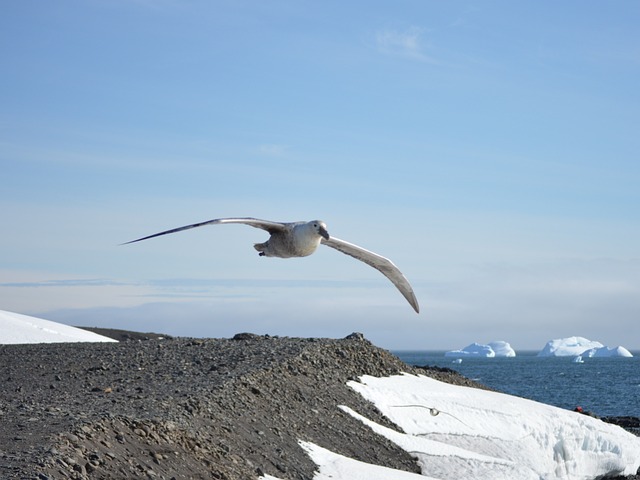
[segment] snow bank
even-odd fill
[[[538,354],[539,357],[560,356],[564,356],[603,357],[610,357],[614,356],[629,357],[633,356],[626,348],[619,346],[614,348],[605,346],[599,342],[589,340],[583,337],[574,336],[565,338],[550,340]]]
[[[20,344],[43,343],[80,342],[115,342],[116,340],[81,329],[39,318],[6,311],[0,310],[0,344]]]
[[[300,445],[319,468],[319,471],[314,475],[313,480],[438,480],[431,477],[366,463],[347,457],[338,454],[312,443],[300,441]],[[282,480],[270,475],[263,475],[259,480]]]
[[[425,476],[362,462],[334,453],[329,450],[308,442],[300,442],[303,448],[320,469],[319,473],[314,476],[314,480],[333,480],[337,479],[356,480],[429,480]]]
[[[406,374],[387,378],[362,377],[360,382],[349,382],[349,386],[371,401],[392,421],[402,429],[404,433],[376,424],[346,406],[342,409],[415,456],[425,475],[441,478],[468,478],[494,480],[500,478],[537,479],[590,479],[612,474],[633,475],[640,466],[640,439],[619,427],[588,416],[505,394],[446,384],[425,376],[415,376]]]
[[[449,351],[445,353],[445,357],[465,358],[466,357],[484,357],[488,358],[499,357],[515,357],[516,353],[511,347],[509,343],[502,341],[494,341],[487,344],[474,343],[460,350]]]
[[[364,463],[338,454],[312,443],[300,441],[302,447],[319,468],[313,480],[400,480],[472,478],[478,480],[516,479],[523,480],[585,480],[609,476],[634,474],[640,466],[640,439],[619,427],[588,416],[505,394],[443,383],[429,377],[405,374],[384,378],[364,376],[357,382],[348,382],[349,386],[373,403],[386,416],[399,427],[401,431],[375,423],[347,406],[339,408],[414,456],[422,471],[420,475]],[[260,480],[279,480],[266,474]]]

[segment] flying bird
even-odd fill
[[[365,263],[378,270],[390,280],[418,314],[419,306],[411,285],[398,268],[388,259],[349,242],[330,236],[325,223],[319,220],[292,222],[277,222],[246,217],[248,218],[220,218],[184,226],[161,232],[124,243],[129,244],[156,237],[202,226],[232,223],[244,224],[267,231],[271,235],[266,242],[254,244],[254,248],[258,251],[260,256],[286,258],[308,256],[315,252],[317,248],[321,243],[353,257]]]
[[[467,426],[471,428],[468,424],[464,422],[454,415],[443,411],[438,409],[434,407],[429,407],[424,405],[414,404],[407,405],[391,405],[391,407],[400,408],[420,408],[429,410],[430,415],[434,417],[439,415],[441,413],[448,415]],[[426,435],[424,434],[417,434],[420,435]]]

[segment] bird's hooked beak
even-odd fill
[[[329,240],[330,237],[328,232],[326,228],[322,226],[320,226],[318,231],[319,233],[324,239]]]

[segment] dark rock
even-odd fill
[[[366,340],[363,334],[359,332],[353,332],[345,337],[345,339],[349,340],[353,340],[366,341]]]
[[[235,334],[232,340],[241,341],[252,340],[256,340],[260,338],[260,336],[256,334],[244,332],[245,333],[241,333]]]
[[[122,342],[131,341],[140,341],[157,340],[172,339],[173,337],[165,334],[153,333],[149,332],[145,333],[128,331],[124,330],[94,327],[76,327]]]
[[[600,419],[606,422],[614,424],[631,431],[636,431],[640,430],[640,418],[632,416],[619,416],[615,417],[603,417]]]

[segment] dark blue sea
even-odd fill
[[[635,357],[629,358],[618,357],[606,358],[584,358],[584,363],[573,363],[573,357],[537,357],[535,352],[517,352],[517,357],[505,358],[464,358],[461,363],[454,363],[452,358],[444,357],[444,352],[410,351],[392,351],[406,363],[413,365],[426,365],[450,368],[467,377],[499,391],[567,409],[573,409],[578,406],[599,416],[631,416],[640,417],[640,352],[632,352]]]

